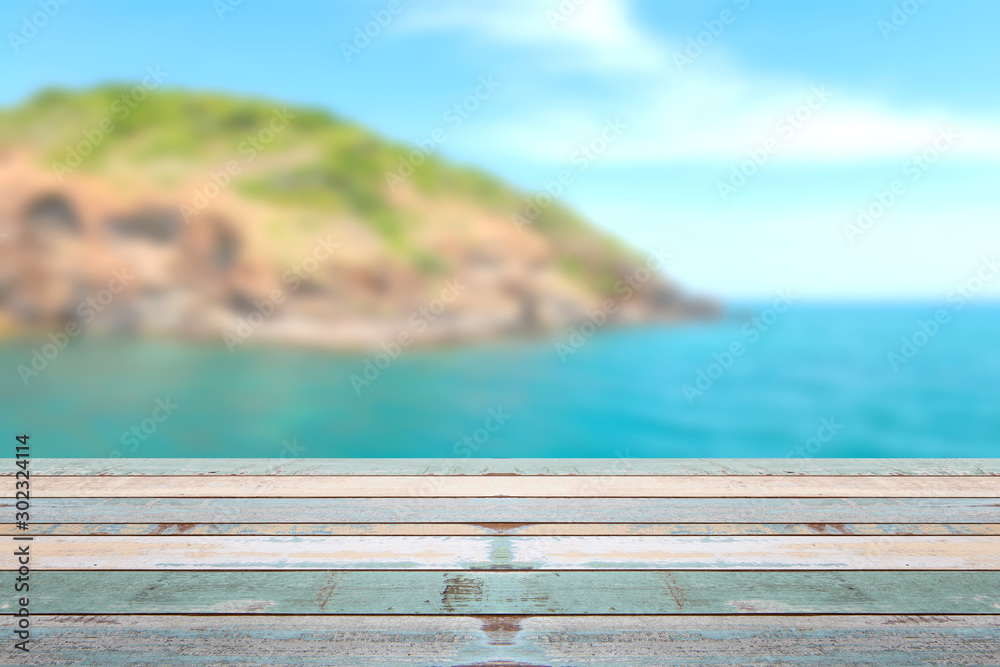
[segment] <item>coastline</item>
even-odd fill
[[[601,325],[586,317],[574,319],[560,326],[532,328],[519,327],[507,321],[484,321],[478,318],[469,318],[475,322],[455,322],[429,326],[418,332],[405,320],[377,321],[357,319],[333,323],[309,321],[303,318],[266,321],[252,328],[245,319],[234,315],[226,326],[203,326],[187,329],[155,327],[132,330],[113,329],[109,327],[81,329],[75,334],[65,334],[63,330],[34,329],[19,327],[0,327],[0,345],[20,341],[44,341],[61,347],[61,336],[66,335],[68,340],[85,339],[137,339],[200,343],[220,343],[234,351],[242,346],[265,347],[285,347],[360,354],[384,351],[386,347],[398,346],[402,349],[431,349],[453,346],[471,347],[476,345],[502,342],[549,341],[555,342],[590,324],[597,331],[621,331],[661,325],[677,326],[688,323],[718,321],[724,317],[725,310],[721,304],[705,301],[701,313],[671,312],[649,317],[607,321]]]

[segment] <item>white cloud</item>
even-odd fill
[[[829,164],[905,158],[930,148],[941,130],[949,128],[959,137],[947,151],[966,158],[994,159],[1000,155],[1000,126],[996,122],[974,119],[941,110],[903,112],[851,95],[850,91],[828,89],[833,96],[816,110],[806,107],[813,87],[805,83],[769,85],[761,81],[753,92],[747,90],[746,79],[728,80],[721,76],[711,76],[660,91],[658,98],[649,102],[637,120],[631,141],[623,141],[621,149],[611,156],[611,161],[642,162],[742,160],[750,150],[760,150],[771,141],[774,162],[817,163]]]
[[[478,2],[441,2],[409,16],[404,29],[411,31],[440,30],[464,31],[472,39],[485,39],[517,48],[531,57],[518,75],[529,80],[532,100],[506,118],[483,123],[467,140],[495,152],[556,164],[565,162],[569,154],[603,126],[609,105],[614,104],[632,127],[606,159],[608,163],[655,163],[739,160],[769,137],[779,140],[774,162],[825,163],[902,159],[927,147],[940,127],[953,126],[961,137],[955,155],[975,159],[1000,158],[1000,125],[993,119],[969,118],[950,110],[900,110],[842,89],[832,89],[833,97],[791,136],[776,129],[778,121],[804,103],[811,87],[824,82],[773,78],[745,71],[728,56],[723,36],[681,72],[672,57],[680,45],[672,45],[639,26],[629,0],[566,0],[541,3],[525,0],[485,0]],[[562,83],[558,76],[570,69],[592,75],[599,98]],[[554,23],[551,12],[560,6],[576,8]]]
[[[527,48],[543,48],[549,51],[547,60],[533,62],[555,69],[580,69],[588,71],[651,72],[659,71],[664,65],[665,54],[656,42],[650,39],[632,23],[630,1],[612,0],[479,0],[475,3],[445,0],[424,5],[403,17],[398,28],[400,32],[459,31],[474,39],[485,39]]]

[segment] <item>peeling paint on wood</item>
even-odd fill
[[[135,523],[32,524],[27,531],[20,531],[12,524],[0,524],[0,536],[29,535],[248,535],[274,536],[297,535],[381,535],[416,536],[427,535],[450,536],[482,535],[556,536],[645,535],[790,535],[867,536],[890,535],[912,536],[929,535],[969,535],[1000,536],[1000,524],[865,524],[821,523],[800,524],[728,523],[674,523],[652,524],[608,523],[587,524],[527,523],[338,523],[329,524],[265,523],[227,524],[167,523],[145,524]]]
[[[43,537],[33,543],[32,562],[34,570],[131,570],[141,564],[143,569],[170,570],[217,569],[237,570],[366,569],[430,570],[455,569],[615,570],[624,569],[704,570],[757,569],[788,570],[886,569],[907,570],[1000,570],[1000,537],[973,536],[925,537],[895,536],[866,537],[764,536],[600,536],[578,537],[460,536],[178,536],[167,538],[156,536]]]
[[[293,477],[281,476],[35,476],[32,482],[33,496],[40,498],[78,497],[143,497],[154,498],[187,497],[313,498],[388,497],[592,497],[674,498],[813,497],[843,498],[868,497],[897,498],[1000,497],[1000,477],[964,477],[780,476],[635,476],[629,477],[561,476],[360,476],[354,475]]]
[[[610,460],[300,459],[33,459],[31,530],[0,523],[4,536],[32,534],[32,614],[35,645],[28,656],[8,656],[9,646],[0,647],[0,662],[29,665],[346,666],[609,667],[780,665],[807,667],[891,665],[1000,665],[1000,459],[644,459]],[[0,515],[13,516],[12,493],[0,500]],[[10,614],[11,602],[0,600],[0,612]]]
[[[980,459],[881,459],[877,458],[809,459],[652,459],[648,458],[592,459],[450,459],[446,458],[424,459],[320,459],[158,459],[126,458],[104,459],[32,458],[32,470],[39,475],[405,475],[590,475],[613,476],[649,475],[870,475],[905,476],[960,475],[965,476],[1000,475],[1000,458]],[[0,474],[13,476],[9,469],[4,469]]]
[[[755,523],[994,523],[1000,515],[1000,498],[621,498],[407,498],[37,498],[32,501],[32,521],[43,523],[270,523],[278,520],[297,523],[443,523],[488,522],[502,516],[506,521],[521,523],[551,522],[566,523],[675,523],[686,522]],[[0,516],[13,516],[14,501],[0,498]]]
[[[43,667],[137,664],[208,666],[266,665],[276,667],[327,665],[338,667],[369,667],[374,664],[455,666],[500,659],[509,663],[596,667],[688,665],[739,667],[750,664],[839,665],[994,665],[1000,662],[1000,625],[994,616],[752,616],[728,617],[654,616],[576,617],[542,616],[428,616],[302,616],[293,620],[270,616],[38,616],[33,619],[38,641],[35,649],[16,664]],[[133,663],[140,651],[146,661]]]
[[[697,571],[561,571],[370,571],[340,570],[325,602],[317,601],[317,592],[330,584],[330,572],[317,571],[40,571],[33,573],[33,614],[240,613],[299,614],[453,614],[465,615],[638,614],[841,613],[874,614],[1000,614],[1000,573],[984,571],[946,572],[862,571]],[[685,601],[681,609],[676,600],[681,594]]]

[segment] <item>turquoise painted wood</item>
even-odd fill
[[[135,614],[144,613],[211,614],[375,614],[490,615],[726,614],[767,613],[804,614],[997,614],[1000,610],[1000,572],[911,572],[889,571],[790,572],[673,571],[543,572],[310,571],[306,572],[261,571],[40,571],[32,574],[32,611],[36,614]]]
[[[340,523],[461,522],[486,523],[500,520],[517,523],[550,522],[570,523],[589,522],[655,523],[701,522],[726,523],[870,523],[990,523],[1000,518],[1000,498],[742,498],[405,498],[159,498],[40,498],[32,500],[32,521],[42,523],[269,523],[277,522]],[[0,516],[13,516],[15,502],[8,498],[0,501]]]
[[[1000,475],[1000,458],[978,459],[819,459],[641,459],[624,456],[616,459],[477,459],[470,458],[402,459],[169,459],[115,458],[102,459],[32,458],[32,470],[38,475],[257,475],[266,474],[289,475],[428,475],[435,474],[458,475],[503,474],[539,475],[920,475]],[[12,466],[3,466],[0,475],[12,475]]]
[[[895,665],[996,665],[1000,659],[1000,623],[995,616],[690,616],[596,617],[450,616],[409,617],[393,616],[299,616],[292,620],[278,616],[35,616],[34,621],[38,644],[32,653],[7,663],[44,667],[134,664],[139,651],[145,664],[207,667],[257,665],[276,667],[323,665],[338,667],[370,667],[374,664],[456,666],[492,663],[601,667],[659,667],[669,665],[701,666],[792,665],[804,667]]]
[[[32,498],[31,518],[37,567],[32,573],[31,604],[35,642],[30,656],[12,655],[10,644],[0,645],[0,664],[36,665],[341,666],[485,667],[744,666],[1000,665],[1000,571],[982,570],[1000,533],[1000,498],[772,498],[601,498],[590,498],[429,498],[416,495],[393,498]],[[32,459],[33,475],[528,475],[543,486],[548,475],[738,475],[764,478],[777,475],[999,476],[1000,459],[629,459],[503,459]],[[788,561],[774,562],[775,546],[799,538],[779,536],[809,536],[827,564],[832,570],[794,570],[792,560],[806,557],[797,545]],[[695,570],[679,569],[677,539],[635,536],[686,536],[718,550]],[[913,563],[881,547],[906,545],[935,558],[932,570],[906,571]],[[318,548],[320,570],[262,569],[268,563],[284,564],[292,551],[308,556]],[[574,571],[562,559],[598,544],[611,557]],[[432,563],[449,544],[467,545],[460,554],[484,552],[468,569],[454,558]],[[717,555],[733,545],[746,545],[745,569],[727,570]],[[381,543],[376,560],[352,564],[347,545],[368,545]],[[624,569],[616,557],[631,545],[660,545]],[[190,571],[157,555],[188,549]],[[419,558],[439,569],[406,570],[408,554],[423,549]],[[13,520],[12,493],[0,500],[0,522]],[[529,552],[554,569],[524,570]],[[60,484],[60,493],[86,493],[74,484]],[[0,473],[12,487],[13,462]],[[6,522],[3,535],[24,534]],[[0,600],[0,612],[9,614],[9,600]],[[251,548],[263,540],[274,552]],[[962,483],[945,486],[961,495]],[[762,561],[782,569],[761,570]]]

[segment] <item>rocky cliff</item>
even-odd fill
[[[232,346],[253,337],[336,346],[380,344],[387,340],[428,341],[546,333],[589,320],[615,324],[709,316],[714,305],[685,297],[659,270],[663,258],[637,253],[585,223],[557,202],[522,194],[478,171],[455,167],[414,147],[394,144],[325,112],[253,100],[175,91],[155,91],[136,86],[76,92],[51,90],[0,114],[0,314],[5,331],[111,331],[224,338]]]

